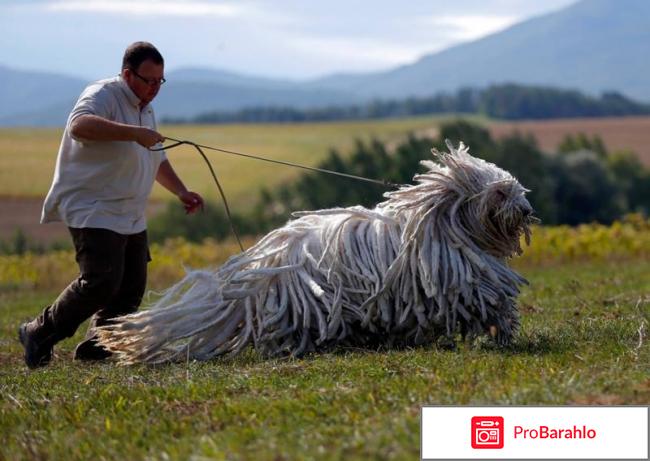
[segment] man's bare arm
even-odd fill
[[[164,136],[154,130],[144,127],[124,124],[108,120],[99,116],[87,114],[77,117],[72,123],[70,129],[70,133],[74,139],[93,141],[133,141],[147,148],[164,141]]]
[[[204,204],[203,198],[197,193],[188,190],[175,172],[168,160],[164,160],[160,165],[156,177],[156,181],[179,198],[188,214],[192,213],[203,208]]]

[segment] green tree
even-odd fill
[[[619,185],[626,200],[628,210],[634,212],[641,212],[645,214],[650,214],[650,171],[643,166],[636,155],[630,152],[620,151],[609,156],[607,160],[608,166],[616,181]]]
[[[599,158],[604,159],[608,157],[608,152],[601,138],[596,135],[591,138],[584,133],[579,133],[575,135],[570,134],[565,137],[558,147],[558,152],[566,154],[567,153],[571,153],[582,150],[587,150],[596,154]]]
[[[607,169],[607,165],[597,154],[590,151],[582,150],[560,157],[555,172],[558,182],[555,196],[558,207],[558,222],[573,225],[594,221],[608,224],[620,217],[627,211],[624,197],[614,175]]]

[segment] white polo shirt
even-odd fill
[[[166,159],[164,151],[152,152],[135,142],[90,141],[73,138],[70,133],[70,127],[73,120],[82,115],[92,114],[117,122],[157,129],[153,108],[149,104],[140,110],[139,99],[120,76],[92,83],[83,91],[68,119],[59,150],[52,184],[43,206],[41,222],[62,221],[69,227],[80,228],[90,227],[107,229],[123,234],[134,234],[146,229],[145,209],[160,163]]]

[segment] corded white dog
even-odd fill
[[[100,329],[101,343],[125,363],[145,362],[154,363],[188,358],[205,360],[224,354],[235,354],[250,344],[266,355],[299,354],[340,344],[363,346],[386,344],[416,345],[436,340],[441,336],[490,334],[501,344],[509,343],[519,324],[515,299],[526,280],[507,266],[507,259],[521,253],[520,236],[529,243],[533,209],[525,197],[526,190],[507,172],[470,154],[462,142],[457,150],[448,143],[450,153],[433,152],[439,162],[422,161],[428,172],[414,177],[416,183],[385,194],[386,200],[371,210],[359,206],[294,213],[295,219],[264,236],[256,245],[229,260],[215,271],[191,271],[148,309],[119,319],[115,324]]]

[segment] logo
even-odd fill
[[[497,416],[476,416],[471,418],[471,444],[473,449],[501,449],[504,445],[504,421],[503,417]]]

